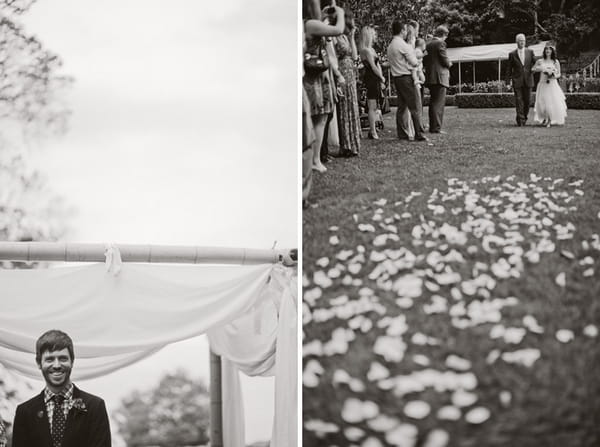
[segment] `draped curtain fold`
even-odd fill
[[[275,416],[272,446],[297,446],[295,427],[297,394],[296,347],[296,280],[292,269],[277,265],[231,266],[134,264],[125,263],[116,271],[107,271],[105,264],[30,270],[0,270],[0,364],[28,377],[39,378],[39,370],[34,360],[36,338],[48,329],[61,329],[74,339],[76,360],[72,378],[76,380],[102,376],[149,356],[168,344],[207,333],[213,350],[224,358],[224,431],[231,430],[224,440],[226,447],[243,447],[243,411],[238,370],[250,375],[275,375],[275,415],[286,414],[287,421]],[[293,369],[284,362],[294,363]]]

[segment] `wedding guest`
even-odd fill
[[[376,33],[374,28],[370,26],[366,26],[362,28],[359,43],[359,53],[365,70],[363,79],[367,92],[367,99],[369,123],[369,129],[368,138],[373,139],[380,139],[377,133],[376,124],[378,104],[381,97],[381,91],[385,81],[381,67],[379,57],[373,47],[376,40]]]
[[[345,27],[344,10],[334,5],[337,17],[336,25],[325,24],[321,19],[321,10],[319,0],[303,0],[303,16],[306,41],[305,64],[307,60],[314,60],[314,56],[323,60],[324,70],[316,70],[305,65],[305,72],[303,78],[303,85],[310,101],[310,113],[315,133],[315,139],[312,169],[322,172],[327,170],[320,160],[320,151],[324,136],[325,127],[328,115],[333,112],[334,102],[334,94],[328,72],[329,61],[327,57],[326,42],[324,38],[328,36],[336,36],[342,33]]]
[[[315,134],[310,112],[311,108],[307,93],[303,85],[302,90],[302,206],[304,210],[310,206],[309,196],[312,185],[312,164],[315,138]],[[306,42],[304,32],[302,32],[303,52],[306,51]]]
[[[17,407],[13,428],[12,447],[39,447],[43,446],[62,447],[111,447],[111,436],[106,407],[102,399],[81,390],[72,383],[70,379],[75,357],[72,339],[65,333],[58,330],[49,330],[36,341],[36,362],[46,383],[44,390],[36,396]]]
[[[358,155],[360,148],[360,139],[361,131],[357,89],[355,61],[358,57],[357,50],[354,37],[356,29],[352,12],[348,10],[345,13],[346,25],[344,33],[334,38],[335,44],[335,49],[338,56],[339,69],[346,82],[340,85],[340,94],[338,98],[338,107],[337,111],[340,146],[340,150],[339,155],[343,157],[350,157]]]
[[[418,84],[418,93],[419,93],[421,109],[420,108],[421,116],[421,123],[423,127],[423,130],[425,130],[425,125],[423,121],[424,88],[425,80],[424,67],[423,63],[424,57],[426,53],[426,44],[425,40],[421,38],[417,38],[415,44],[415,54],[419,63],[419,64],[415,69],[413,73],[413,79],[416,85]]]
[[[534,64],[534,54],[531,49],[525,48],[526,40],[525,35],[521,33],[516,36],[515,40],[518,48],[509,53],[506,71],[506,76],[514,91],[516,111],[516,118],[517,126],[525,126],[527,121],[530,107],[531,88],[533,87],[534,81],[532,68]]]
[[[327,72],[331,85],[334,105],[330,114],[328,114],[324,130],[324,134],[321,145],[320,158],[322,163],[327,163],[332,157],[329,152],[329,145],[340,146],[337,114],[340,95],[342,94],[341,90],[345,84],[345,80],[340,71],[338,58],[334,43],[334,37],[329,36],[325,38],[327,55],[329,62],[329,68]],[[322,16],[323,22],[329,25],[335,25],[337,21],[336,11],[334,7],[336,5],[335,0],[321,0]]]
[[[407,132],[407,127],[402,118],[408,108],[414,129],[414,139],[417,141],[429,141],[423,134],[423,128],[421,122],[421,117],[418,98],[419,96],[412,77],[412,71],[418,64],[414,49],[406,40],[408,35],[407,25],[397,20],[392,23],[392,31],[393,37],[388,47],[387,52],[392,77],[397,93],[397,99],[396,126],[398,138],[402,140],[409,140],[410,136]]]
[[[429,114],[429,131],[432,133],[445,133],[442,129],[445,105],[446,91],[449,86],[449,82],[450,74],[449,70],[452,64],[447,55],[446,46],[445,42],[448,36],[449,32],[445,26],[441,25],[435,29],[433,39],[426,46],[426,55],[424,59],[424,63],[426,78],[426,84],[430,91]]]

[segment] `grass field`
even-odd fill
[[[515,127],[513,109],[446,109],[445,135],[432,135],[430,143],[409,143],[396,140],[392,114],[387,115],[381,141],[363,140],[360,157],[330,161],[327,174],[316,174],[311,199],[317,205],[303,212],[304,326],[304,387],[303,400],[304,446],[539,446],[600,446],[600,348],[595,330],[600,327],[600,134],[600,111],[571,110],[565,127]]]

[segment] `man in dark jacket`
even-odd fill
[[[73,344],[71,338],[62,331],[52,330],[43,334],[36,342],[36,361],[46,382],[46,387],[41,393],[17,407],[13,428],[12,447],[111,447],[111,437],[108,417],[104,401],[75,387],[70,379],[74,358]]]
[[[525,48],[526,39],[524,34],[518,34],[516,37],[517,49],[509,53],[506,74],[507,82],[511,82],[514,91],[516,110],[516,121],[518,126],[522,126],[526,125],[530,106],[531,89],[534,82],[532,68],[535,62],[533,50]]]
[[[450,76],[449,69],[452,65],[447,55],[445,41],[449,33],[448,29],[444,26],[439,26],[435,29],[433,39],[429,41],[426,47],[426,55],[424,58],[424,63],[426,84],[430,91],[429,114],[429,129],[431,133],[445,133],[441,130],[443,123],[443,119],[445,104],[446,90],[449,86],[449,80]]]

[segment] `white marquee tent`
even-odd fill
[[[505,43],[503,44],[497,44],[473,46],[466,47],[448,48],[447,54],[451,62],[458,64],[458,71],[459,77],[458,81],[459,87],[459,93],[462,82],[461,64],[469,62],[473,63],[473,82],[475,85],[475,62],[498,61],[498,80],[502,80],[501,61],[508,59],[508,54],[516,48],[516,43]],[[527,47],[534,51],[535,57],[541,57],[545,47],[550,41],[543,41]]]

